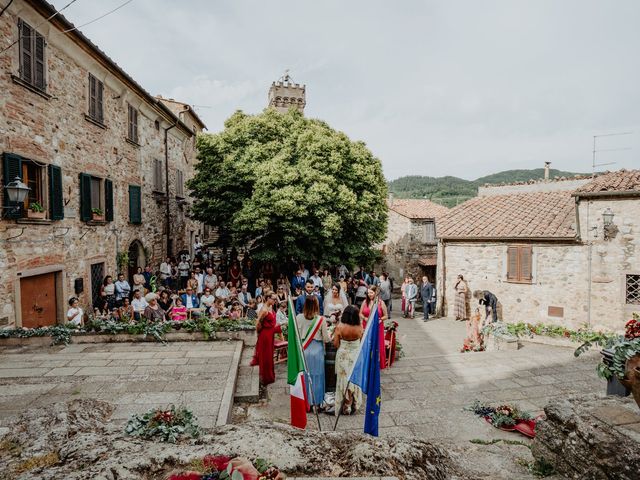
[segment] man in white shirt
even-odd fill
[[[162,283],[165,287],[169,286],[170,279],[171,275],[171,260],[168,256],[165,261],[161,263],[160,268],[160,275]]]
[[[198,237],[196,237],[195,240],[195,242],[193,246],[194,256],[196,256],[201,252],[203,245],[200,241]]]
[[[116,300],[120,306],[124,298],[128,298],[131,291],[130,285],[125,279],[124,274],[120,273],[118,276],[118,280],[115,283],[115,288]]]
[[[216,290],[215,293],[215,297],[219,299],[223,299],[226,303],[230,295],[230,291],[226,286],[223,280],[219,282],[219,286]]]
[[[140,290],[135,290],[134,297],[131,303],[134,311],[134,317],[136,320],[140,320],[148,304],[146,300],[142,295]]]
[[[182,290],[185,288],[189,277],[190,266],[188,261],[183,257],[181,261],[178,265],[179,278],[180,282],[179,286]]]
[[[309,276],[310,274],[308,269],[303,265],[301,265],[302,275],[302,276],[305,280],[305,283]]]
[[[246,283],[243,283],[240,291],[237,296],[239,302],[245,311],[248,307],[249,303],[253,298],[250,292],[248,292],[247,285]]]
[[[201,295],[203,293],[204,285],[204,276],[200,269],[200,267],[196,267],[195,270],[195,276],[198,282],[198,284],[196,292],[197,295]]]
[[[313,281],[314,287],[318,286],[321,290],[322,288],[322,279],[319,274],[319,270],[315,268],[313,276],[309,279]]]
[[[217,288],[218,282],[217,276],[213,273],[213,269],[210,267],[205,271],[207,272],[205,276],[204,277],[204,286],[205,288],[209,288],[212,292]]]

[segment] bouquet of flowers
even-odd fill
[[[173,404],[169,409],[165,410],[159,409],[155,409],[148,412],[143,415],[132,415],[125,428],[125,432],[129,435],[134,436],[140,436],[147,439],[156,437],[165,442],[176,443],[179,437],[184,436],[198,437],[200,432],[195,417],[192,412],[185,408],[176,408]]]
[[[535,423],[536,421],[530,413],[519,409],[516,406],[505,404],[494,407],[476,400],[471,406],[466,409],[485,419],[489,423],[495,427],[503,430],[510,431],[516,430],[525,435],[531,437],[535,436]]]
[[[624,336],[626,340],[630,340],[640,338],[640,315],[634,313],[632,319],[628,321],[625,325],[625,334]]]
[[[253,463],[246,458],[238,457],[234,458],[227,456],[220,456],[206,455],[205,457],[192,463],[190,471],[170,474],[167,480],[284,480],[285,476],[274,466],[262,459],[256,459]]]
[[[384,327],[386,332],[396,332],[398,328],[399,323],[393,320],[389,320],[384,323]]]

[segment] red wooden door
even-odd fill
[[[22,278],[20,281],[21,294],[22,326],[29,328],[35,328],[45,326],[55,325],[57,316],[55,277],[55,272],[46,274]]]

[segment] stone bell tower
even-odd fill
[[[306,104],[306,86],[294,83],[287,70],[284,75],[277,81],[272,83],[268,96],[269,102],[268,106],[274,108],[280,112],[285,113],[292,107],[298,110],[299,112],[304,113],[304,108]]]

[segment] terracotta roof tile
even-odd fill
[[[497,239],[532,238],[572,238],[576,236],[575,225],[575,203],[570,190],[563,192],[541,192],[495,195],[476,197],[450,210],[438,223],[438,237],[443,238],[493,238]]]
[[[581,187],[576,190],[576,194],[589,193],[612,192],[621,192],[638,191],[640,194],[640,170],[618,170],[620,171],[606,173],[599,176],[592,181]]]
[[[448,208],[428,200],[420,199],[394,199],[391,206],[389,201],[387,201],[388,208],[410,219],[420,219],[433,218],[438,220],[449,212]]]

